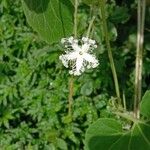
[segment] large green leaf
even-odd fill
[[[47,42],[51,44],[52,43],[57,42],[63,37],[70,36],[68,35],[72,34],[73,24],[73,6],[70,0],[22,0],[22,2],[25,14],[27,18],[28,23],[32,26],[35,31],[39,33],[40,37]]]
[[[150,118],[150,90],[146,91],[146,92],[143,97],[140,105],[140,110],[142,115]]]
[[[111,119],[106,119],[102,118],[104,119],[100,119],[90,126],[86,133],[85,145],[85,149],[88,150],[150,150],[150,125],[147,123],[141,122],[135,122],[131,130],[127,131],[123,131],[121,124],[116,121],[117,120]]]
[[[145,121],[135,120],[131,130],[125,131],[122,129],[122,125],[120,123],[113,119],[106,119],[102,118],[97,121],[89,127],[86,133],[85,148],[87,150],[150,150],[150,123]],[[150,91],[147,91],[143,97],[140,106],[140,111],[143,116],[150,118]]]

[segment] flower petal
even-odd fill
[[[97,67],[99,64],[99,63],[95,56],[87,53],[84,53],[83,58],[84,60],[90,63],[88,66],[88,68],[92,67],[93,68]]]
[[[68,60],[73,60],[77,58],[78,53],[76,52],[71,52],[67,54],[66,53]]]
[[[81,72],[83,65],[83,57],[79,56],[78,55],[76,62],[76,72],[79,73]]]
[[[88,52],[89,48],[90,50],[90,45],[86,43],[82,45],[82,52]]]
[[[73,43],[72,46],[73,50],[76,51],[81,51],[81,47],[76,43]]]
[[[98,60],[96,59],[95,56],[92,55],[87,53],[83,53],[85,54],[83,56],[86,61],[93,63],[96,61]]]

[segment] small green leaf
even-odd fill
[[[52,43],[57,42],[63,37],[70,36],[68,35],[72,34],[73,24],[73,6],[70,1],[71,0],[22,0],[22,2],[25,14],[27,18],[28,23],[32,26],[35,31],[38,32],[38,33],[42,39],[51,44]]]
[[[61,150],[67,150],[67,146],[66,142],[62,139],[58,138],[57,141],[57,147]]]
[[[135,123],[132,128],[132,129],[127,131],[123,131],[122,126],[119,122],[113,119],[108,119],[102,118],[104,119],[100,119],[90,126],[86,133],[85,146],[85,150],[136,150],[149,150],[150,148],[150,125],[145,123],[139,122],[141,123]]]
[[[116,27],[115,28],[114,24],[110,23],[108,24],[109,36],[111,41],[115,41],[118,35]]]
[[[140,112],[142,115],[150,118],[150,90],[146,91],[146,92],[143,97],[140,105],[140,111],[142,112]]]
[[[92,81],[88,81],[90,82],[86,82],[82,87],[81,90],[81,94],[86,96],[90,95],[93,91],[93,82]]]

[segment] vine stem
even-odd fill
[[[89,24],[89,25],[86,36],[87,37],[91,36],[90,35],[91,30],[95,19],[95,16],[93,16]]]
[[[69,80],[69,89],[68,102],[68,116],[70,116],[71,118],[72,114],[72,110],[73,98],[74,84],[73,86],[74,82],[74,79],[72,75]]]
[[[134,114],[136,118],[139,118],[140,117],[139,112],[139,104],[141,99],[142,91],[142,73],[143,61],[142,57],[143,59],[143,50],[144,34],[144,29],[145,17],[146,1],[147,0],[138,0],[137,18],[138,22],[137,25],[138,23],[137,30],[137,43],[136,56],[135,73],[135,83],[134,100]]]
[[[74,79],[73,75],[72,75],[69,80],[69,88],[68,103],[68,114],[71,118],[72,114],[72,110],[73,98],[73,93],[74,89],[73,91],[74,85]],[[73,30],[75,39],[77,36],[77,19],[78,5],[78,0],[75,0],[74,3],[74,10],[75,8],[74,13],[74,29]]]
[[[112,113],[121,117],[131,121],[135,123],[141,123],[139,122],[144,123],[138,119],[134,118],[134,116],[130,114],[118,112],[114,112]]]
[[[74,13],[74,36],[76,39],[77,35],[77,19],[78,5],[78,0],[75,0],[74,3],[74,10],[75,8]]]
[[[106,19],[105,4],[105,0],[101,0],[99,1],[100,5],[100,10],[101,14],[100,15],[102,18],[103,28],[105,36],[106,46],[108,50],[108,55],[109,59],[112,72],[115,86],[115,89],[118,101],[118,104],[121,105],[121,102],[120,93],[118,79],[115,66],[112,52],[110,42],[108,31],[107,23]]]

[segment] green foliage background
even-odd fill
[[[38,36],[28,25],[25,18],[20,0],[1,0],[0,3],[0,150],[51,150],[55,149],[66,150],[76,150],[83,149],[83,145],[85,132],[89,125],[101,117],[101,118],[110,116],[109,109],[111,102],[115,99],[114,88],[110,66],[108,60],[107,51],[104,44],[103,33],[100,27],[99,17],[97,16],[94,28],[93,38],[100,44],[96,52],[101,64],[98,69],[88,71],[78,78],[76,78],[74,90],[74,95],[73,112],[72,117],[73,121],[71,122],[67,115],[68,81],[69,75],[67,70],[62,65],[58,58],[60,54],[64,51],[60,44],[60,43],[49,45],[41,41]],[[107,7],[109,28],[112,45],[117,71],[122,92],[125,92],[126,96],[127,104],[129,111],[132,107],[133,101],[133,91],[136,39],[136,2],[133,0],[127,2],[123,1],[122,2],[115,0],[108,2]],[[143,93],[149,88],[150,74],[150,56],[149,30],[150,20],[148,19],[150,16],[150,9],[147,5],[145,33],[143,80]],[[79,36],[82,36],[88,26],[89,18],[89,8],[87,4],[82,3],[79,8],[78,22],[79,20],[78,29]]]

